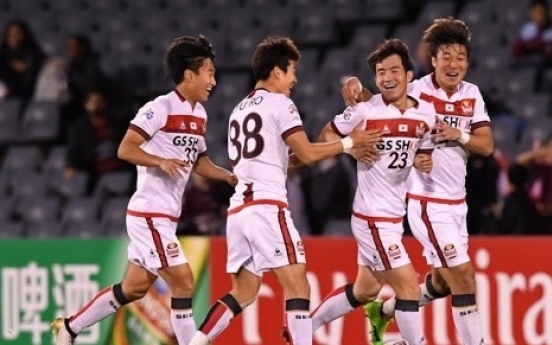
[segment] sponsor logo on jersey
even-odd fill
[[[343,119],[346,121],[350,121],[352,116],[351,115],[351,108],[349,107],[347,107],[344,112],[343,115]]]
[[[473,104],[472,100],[466,99],[461,102],[461,107],[464,114],[464,115],[468,116],[472,116],[474,112],[473,108]]]
[[[154,114],[153,110],[150,108],[148,108],[144,113],[145,117],[149,120],[151,120],[153,118]]]
[[[444,247],[444,254],[447,259],[452,259],[456,257],[457,256],[457,252],[454,245],[452,244],[446,244]]]
[[[305,253],[304,246],[302,242],[303,241],[298,241],[297,244],[297,250],[299,254],[299,255],[303,255],[304,257]]]

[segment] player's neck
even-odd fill
[[[180,84],[175,87],[175,91],[177,92],[179,96],[182,101],[186,101],[194,108],[198,100],[194,97],[192,92],[185,87],[184,85]]]
[[[278,86],[278,85],[269,79],[265,80],[260,80],[256,83],[255,88],[256,89],[265,89],[273,93],[283,93]]]

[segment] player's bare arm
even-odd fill
[[[238,181],[236,175],[225,169],[221,167],[214,164],[206,154],[203,154],[198,156],[197,160],[193,168],[194,171],[203,177],[210,179],[224,181],[234,187]]]
[[[129,129],[125,135],[119,146],[117,154],[120,159],[127,161],[135,165],[151,167],[158,167],[163,171],[173,178],[178,177],[182,172],[186,172],[190,164],[180,159],[165,159],[161,157],[147,153],[140,147],[145,141],[144,137],[132,129]]]
[[[464,145],[468,151],[485,156],[489,156],[494,150],[494,142],[491,127],[480,127],[473,130],[471,134],[466,133],[458,129],[451,126],[441,119],[437,118],[432,137],[435,142],[453,141],[457,141]]]
[[[377,150],[375,144],[381,140],[381,131],[375,129],[371,129],[366,131],[368,133],[374,135],[374,144],[370,146],[362,147],[355,148],[351,149],[350,154],[357,160],[369,165],[373,163],[377,159],[378,155]],[[327,142],[337,140],[341,138],[339,134],[335,133],[331,126],[329,122],[324,128],[317,139],[322,142]]]
[[[342,89],[342,95],[345,102],[348,106],[353,106],[359,102],[364,102],[368,101],[372,97],[372,93],[367,89],[362,87],[362,85],[357,77],[350,77],[344,82]]]
[[[427,173],[431,172],[431,171],[433,167],[433,161],[430,154],[424,153],[417,153],[414,158],[413,165],[415,168],[421,172]]]
[[[373,146],[377,141],[374,135],[370,132],[356,128],[349,136],[342,139],[323,143],[311,143],[307,137],[304,131],[297,132],[286,138],[286,143],[297,156],[304,164],[310,164],[336,155],[354,147],[360,147]]]

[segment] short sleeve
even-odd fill
[[[160,102],[153,101],[147,103],[141,108],[138,111],[135,117],[131,120],[129,128],[134,130],[144,137],[145,140],[149,141],[156,132],[165,125],[168,114],[167,106]]]
[[[275,117],[276,130],[280,133],[283,140],[285,141],[290,135],[303,130],[303,124],[301,119],[297,108],[293,102],[289,100],[276,112]]]
[[[476,88],[474,111],[473,120],[470,127],[471,131],[478,128],[483,127],[490,127],[490,118],[488,114],[486,106],[482,96],[478,89]]]
[[[336,115],[331,124],[332,130],[336,133],[344,137],[350,134],[354,129],[358,125],[365,120],[364,115],[364,109],[365,105],[361,103],[352,107],[350,106],[345,109],[341,114]]]
[[[417,79],[418,80],[413,80],[413,81],[407,84],[407,94],[415,98],[420,98],[421,94],[421,81]]]

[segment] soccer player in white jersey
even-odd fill
[[[296,82],[296,69],[300,54],[295,45],[288,37],[268,37],[257,46],[252,62],[253,73],[256,80],[256,87],[233,109],[229,120],[228,147],[229,155],[239,182],[235,194],[231,197],[227,225],[227,243],[228,249],[227,272],[231,274],[232,290],[213,305],[192,341],[192,345],[206,345],[217,337],[241,311],[255,300],[261,286],[263,272],[272,271],[282,285],[285,298],[285,335],[292,345],[312,345],[312,325],[310,317],[310,288],[306,277],[305,248],[288,212],[286,182],[290,148],[301,162],[307,164],[334,156],[354,146],[374,145],[380,138],[371,131],[355,130],[346,138],[328,143],[311,144],[304,131],[298,111],[290,97],[291,91]]]
[[[214,53],[208,39],[201,37],[180,37],[173,41],[166,54],[166,67],[176,86],[174,90],[147,103],[138,111],[119,147],[118,154],[120,158],[136,165],[138,174],[136,191],[129,202],[126,221],[129,238],[127,270],[122,282],[106,288],[96,295],[86,306],[69,318],[54,319],[53,326],[57,345],[73,344],[79,332],[105,318],[126,304],[144,297],[159,275],[166,281],[172,293],[171,308],[171,324],[180,345],[188,344],[196,330],[192,310],[193,277],[190,267],[176,235],[176,229],[182,206],[182,196],[192,168],[197,173],[208,178],[226,181],[232,185],[237,183],[235,175],[211,162],[207,155],[204,135],[207,115],[200,102],[206,102],[215,83]]]
[[[369,56],[367,60],[381,94],[374,96],[368,101],[349,107],[326,126],[320,136],[321,140],[326,141],[348,134],[356,126],[360,124],[368,129],[376,128],[381,131],[382,139],[376,146],[378,150],[378,158],[370,164],[358,161],[357,168],[358,184],[353,206],[352,229],[358,244],[358,272],[355,282],[339,288],[330,293],[312,314],[314,330],[326,323],[344,315],[359,306],[376,298],[385,280],[395,289],[397,295],[396,314],[397,323],[403,337],[412,345],[424,344],[423,328],[419,310],[420,291],[417,276],[402,242],[403,218],[406,213],[406,182],[416,155],[429,155],[433,149],[430,130],[434,124],[436,114],[431,104],[407,95],[407,83],[413,78],[413,65],[406,45],[397,39],[383,41]],[[424,171],[431,171],[431,161]]]
[[[467,71],[471,49],[469,28],[463,21],[449,17],[438,19],[424,32],[423,40],[431,55],[434,72],[409,85],[409,93],[433,103],[439,119],[435,127],[433,139],[438,144],[433,154],[434,168],[429,175],[413,170],[409,177],[408,206],[408,219],[413,233],[424,248],[424,255],[432,269],[421,286],[422,292],[420,305],[425,305],[433,300],[452,294],[453,319],[462,341],[467,345],[480,345],[484,342],[480,316],[477,310],[475,275],[468,253],[468,233],[466,224],[467,208],[465,201],[465,185],[466,163],[469,152],[489,156],[493,151],[494,145],[490,121],[480,91],[476,85],[463,81]],[[381,305],[380,301],[372,302],[366,309],[373,325],[373,338],[382,339],[388,320],[393,317],[396,301],[392,298]],[[360,90],[358,79],[352,77],[342,90],[347,104],[354,104]],[[368,90],[363,90],[359,99],[365,101],[371,96]]]

